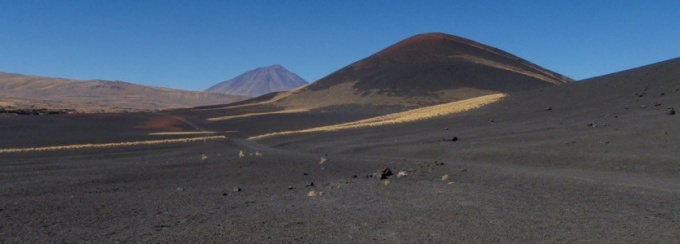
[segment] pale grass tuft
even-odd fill
[[[391,183],[391,181],[389,180],[383,180],[383,184],[386,186],[390,185]]]
[[[260,157],[263,155],[258,151],[256,151],[255,154],[256,157]]]
[[[208,159],[208,157],[204,154],[201,155],[201,160],[204,161]]]
[[[506,96],[504,93],[498,93],[449,103],[430,106],[397,113],[390,114],[362,120],[334,125],[306,129],[294,131],[289,131],[277,132],[251,137],[249,139],[254,140],[273,136],[315,132],[326,132],[347,129],[382,126],[386,125],[411,122],[428,119],[436,117],[449,115],[475,109],[498,101]]]
[[[323,163],[327,162],[327,158],[323,157],[321,157],[320,160],[319,164],[325,164]]]
[[[220,121],[238,118],[250,117],[264,115],[278,114],[299,113],[306,112],[310,111],[307,109],[286,109],[288,110],[274,111],[270,112],[254,113],[250,113],[235,115],[224,116],[220,117],[208,118],[207,120],[212,122],[213,121]]]
[[[49,151],[81,149],[104,148],[127,147],[133,146],[150,145],[170,143],[184,143],[202,141],[208,140],[225,139],[225,136],[209,136],[207,137],[200,137],[188,138],[174,139],[156,140],[138,141],[122,142],[112,143],[90,144],[80,144],[74,145],[54,146],[41,147],[25,148],[18,148],[0,149],[0,153],[17,153],[26,152]]]
[[[242,149],[241,151],[240,149],[239,156],[238,154],[239,158],[243,158],[247,156],[245,154]]]
[[[320,195],[321,193],[322,192],[317,192],[313,190],[312,190],[308,192],[307,196],[310,197],[315,197]]]
[[[403,171],[398,172],[397,177],[399,178],[406,177],[408,175],[407,172],[402,170]]]
[[[440,178],[442,179],[440,180],[444,181],[448,181],[450,178],[448,174],[446,174]]]

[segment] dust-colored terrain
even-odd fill
[[[242,100],[249,97],[203,92],[195,92],[164,88],[143,86],[124,82],[97,80],[83,81],[5,73],[0,73],[0,107],[9,110],[33,109],[65,110],[85,113],[150,111],[163,109],[192,107],[228,103]]]

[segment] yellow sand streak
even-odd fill
[[[285,110],[269,112],[257,113],[249,113],[237,115],[224,116],[220,117],[210,118],[206,120],[210,121],[218,121],[231,119],[248,117],[264,115],[275,114],[299,113],[310,111],[307,109],[288,109],[290,110]]]
[[[210,134],[214,134],[218,132],[210,131],[183,131],[181,132],[162,132],[150,133],[147,135],[191,135]]]
[[[0,153],[14,153],[27,152],[50,151],[62,150],[79,149],[104,148],[120,147],[124,147],[146,145],[158,144],[171,143],[184,143],[209,140],[225,139],[225,136],[221,135],[222,136],[211,136],[188,138],[158,140],[137,141],[125,142],[112,143],[90,144],[67,145],[59,146],[38,147],[28,148],[18,148],[0,149]]]
[[[449,103],[436,105],[397,113],[385,115],[357,121],[334,125],[306,129],[294,131],[290,131],[276,132],[252,137],[248,138],[252,140],[274,136],[313,132],[334,131],[345,129],[370,127],[401,123],[411,122],[421,120],[458,113],[478,108],[482,106],[496,102],[507,95],[498,93]]]

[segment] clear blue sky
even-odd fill
[[[213,1],[139,0],[0,0],[0,71],[77,79],[95,79],[118,80],[149,85],[194,90],[202,90],[214,84],[258,67],[280,64],[311,82],[409,36],[427,32],[443,32],[464,37],[502,49],[542,66],[575,79],[583,79],[652,63],[680,56],[680,1],[604,0],[536,1],[397,1],[346,0],[340,1],[299,0],[293,1],[220,0]]]

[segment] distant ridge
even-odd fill
[[[0,108],[19,109],[29,108],[52,109],[63,109],[74,110],[78,112],[112,112],[135,111],[148,111],[173,108],[181,108],[230,103],[242,100],[247,97],[240,96],[191,91],[145,86],[119,81],[91,80],[84,81],[59,78],[44,77],[0,72]]]
[[[572,79],[543,68],[511,54],[495,48],[463,38],[442,33],[425,33],[408,38],[386,48],[366,58],[351,64],[309,85],[287,94],[279,94],[276,98],[278,104],[289,107],[318,107],[348,104],[371,105],[398,105],[410,107],[442,103],[496,93],[509,93],[569,83]]]
[[[217,84],[205,90],[205,91],[226,94],[248,96],[254,97],[274,92],[285,91],[293,89],[307,84],[306,81],[297,75],[289,71],[280,65],[273,65],[271,66],[258,68],[242,74],[234,78]]]

